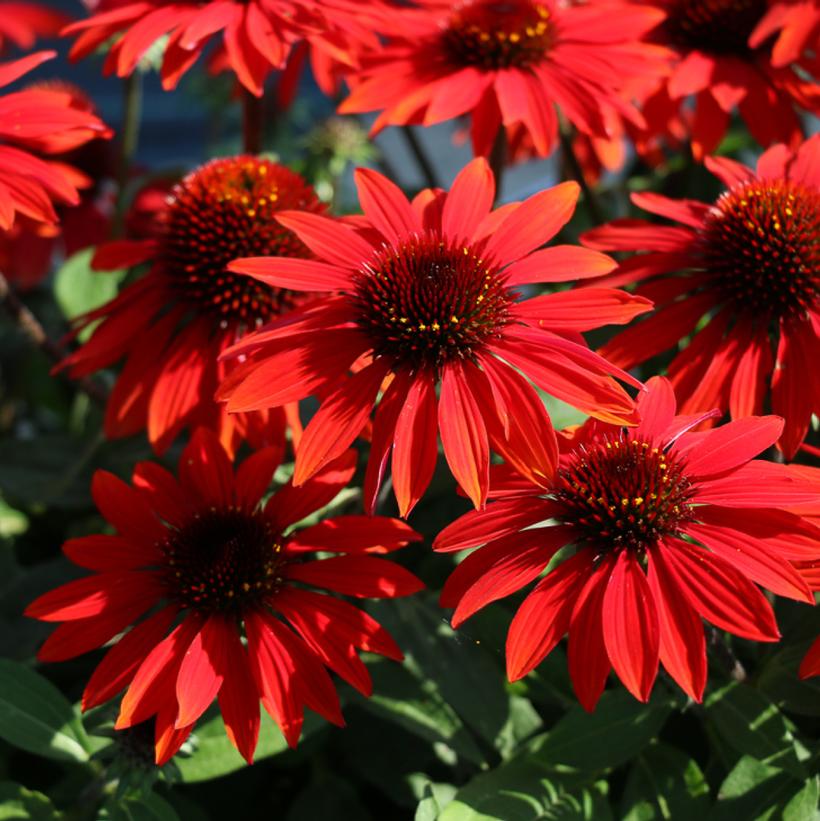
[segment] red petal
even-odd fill
[[[686,532],[712,551],[725,559],[751,580],[779,595],[813,604],[814,597],[805,581],[789,562],[774,553],[768,546],[741,532],[726,527],[691,522],[686,527]]]
[[[495,258],[503,264],[513,262],[520,259],[552,238],[569,220],[573,214],[580,191],[578,184],[574,182],[565,182],[530,197],[518,206],[501,224],[491,236],[485,250],[485,256]]]
[[[347,555],[286,566],[283,572],[284,577],[359,598],[391,598],[410,595],[424,588],[423,583],[409,571],[394,562],[370,556]]]
[[[399,371],[381,397],[374,417],[370,451],[366,469],[363,488],[364,508],[369,515],[374,513],[382,481],[392,449],[396,423],[405,401],[409,388],[412,383],[412,377],[408,372]]]
[[[419,374],[411,385],[396,419],[394,438],[392,472],[395,493],[401,517],[407,517],[426,490],[434,472],[438,454],[437,437],[437,406],[434,381],[431,375]]]
[[[334,392],[327,397],[304,431],[297,451],[293,481],[296,486],[302,485],[326,464],[342,454],[363,428],[375,403],[377,394],[389,367],[389,363],[382,359],[378,359],[343,382]]]
[[[777,641],[779,633],[771,606],[761,592],[741,572],[725,561],[703,549],[670,537],[654,555],[654,560],[664,565],[663,569],[670,578],[674,578],[678,587],[685,595],[697,612],[718,627],[745,638],[762,641]]]
[[[182,489],[173,474],[155,462],[138,462],[133,471],[132,482],[135,488],[139,488],[149,501],[150,505],[162,519],[174,526],[179,527],[196,512],[196,508],[191,499]]]
[[[602,253],[584,248],[568,245],[558,245],[549,248],[538,250],[509,266],[505,271],[508,285],[516,285],[547,282],[565,282],[602,276],[614,270],[618,264],[614,259]]]
[[[703,479],[697,489],[697,502],[714,504],[740,508],[779,507],[789,508],[820,501],[820,487],[817,481],[808,480],[785,465],[770,463],[755,459],[723,476]]]
[[[356,452],[351,450],[347,452],[321,470],[309,481],[297,488],[290,482],[281,487],[271,498],[266,505],[265,512],[271,519],[276,527],[282,530],[330,503],[351,480],[356,469]]]
[[[92,675],[84,691],[82,698],[82,707],[84,711],[103,703],[114,696],[129,683],[137,669],[152,649],[161,641],[177,612],[174,607],[167,607],[131,629],[108,651]]]
[[[592,569],[592,551],[583,550],[559,565],[540,581],[524,601],[510,624],[506,645],[507,676],[510,681],[518,680],[535,668],[548,654],[569,629],[571,614],[579,592]]]
[[[484,510],[472,510],[443,529],[434,540],[433,549],[439,552],[453,552],[480,545],[522,530],[535,524],[544,522],[555,514],[557,507],[553,501],[537,498],[526,498],[522,499],[505,499],[489,505]]]
[[[647,702],[657,673],[659,654],[659,635],[658,616],[653,597],[644,573],[636,557],[630,549],[623,549],[618,557],[609,580],[603,603],[603,635],[608,655],[615,671],[628,690],[640,701]]]
[[[403,193],[395,184],[379,173],[369,169],[359,168],[353,173],[361,205],[366,217],[388,242],[400,241],[410,235],[422,231],[421,222]]]
[[[668,430],[674,419],[676,411],[676,402],[675,395],[670,382],[665,377],[652,377],[646,384],[647,390],[638,395],[637,406],[641,417],[641,421],[637,428],[633,429],[634,436],[651,440],[661,441],[661,436]]]
[[[288,549],[320,550],[345,553],[352,552],[361,552],[375,548],[392,551],[402,547],[411,542],[421,540],[422,536],[405,523],[397,519],[378,516],[367,516],[350,515],[335,517],[294,533],[288,541]]]
[[[773,416],[749,417],[730,422],[706,433],[696,446],[687,452],[686,474],[693,477],[702,477],[714,475],[735,468],[748,462],[777,441],[783,429],[783,419]]]
[[[75,564],[88,569],[103,572],[129,570],[155,563],[161,556],[156,549],[149,549],[143,544],[135,544],[119,536],[99,534],[70,539],[62,547],[63,553]]]
[[[660,548],[649,553],[648,581],[657,608],[660,633],[660,660],[667,671],[686,693],[697,702],[701,702],[708,674],[706,647],[701,619],[692,607],[673,576],[668,571],[662,561],[655,559]]]
[[[276,215],[277,221],[297,235],[317,257],[346,269],[356,269],[373,258],[376,250],[356,232],[339,221],[314,214],[298,211],[283,211]]]
[[[477,551],[476,562],[470,562],[473,554],[462,562],[451,576],[457,578],[458,584],[450,585],[464,588],[451,620],[453,627],[457,627],[476,612],[487,605],[520,589],[542,573],[555,553],[567,543],[570,537],[565,527],[549,527],[523,531],[510,537],[495,541]],[[442,592],[442,600],[446,601],[450,591],[446,585]],[[466,575],[469,580],[465,587],[463,582]],[[480,570],[480,575],[475,576],[475,570]],[[459,574],[462,567],[466,573]]]
[[[485,504],[489,480],[489,447],[486,429],[475,399],[469,391],[461,363],[455,362],[444,368],[441,383],[438,413],[439,428],[446,460],[456,480],[477,508]]]
[[[260,725],[259,694],[251,672],[248,654],[236,630],[229,627],[225,634],[225,642],[224,653],[220,660],[225,665],[216,670],[224,679],[218,695],[219,704],[228,737],[246,761],[251,765],[257,744]]]
[[[274,288],[283,288],[303,292],[323,292],[344,290],[350,287],[351,281],[347,271],[337,265],[289,257],[274,257],[249,257],[236,259],[227,265],[228,270],[250,276]]]
[[[799,670],[799,678],[804,679],[813,676],[820,675],[820,637],[818,637],[809,649],[801,663]]]
[[[195,493],[207,506],[229,507],[235,504],[234,477],[231,462],[221,443],[214,432],[200,427],[194,433],[181,455],[178,470],[181,486]]]
[[[236,500],[238,504],[251,510],[255,509],[270,486],[275,472],[281,461],[283,453],[283,447],[268,447],[254,453],[244,460],[237,471],[235,487]]]
[[[466,165],[456,177],[444,203],[441,224],[443,235],[459,241],[468,241],[472,238],[477,228],[490,212],[495,198],[495,184],[492,172],[487,161],[482,158],[476,158]]]
[[[129,268],[150,260],[157,252],[156,242],[143,240],[119,240],[102,244],[96,248],[90,265],[94,270],[111,271],[121,268]]]
[[[114,526],[120,534],[131,540],[151,545],[163,541],[167,536],[167,530],[157,519],[144,496],[111,473],[99,469],[94,475],[91,490],[94,501],[104,518]]]
[[[194,723],[211,704],[216,696],[224,679],[224,671],[227,665],[226,633],[237,628],[219,615],[215,614],[210,616],[193,639],[185,652],[176,681],[176,694],[179,711],[175,723],[175,728],[180,729]]]
[[[599,288],[586,288],[578,290],[561,291],[532,298],[515,304],[512,309],[513,314],[534,325],[554,331],[587,331],[611,324],[626,324],[639,315],[651,310],[654,304],[644,297],[634,296],[622,290]]]
[[[567,650],[568,669],[575,693],[582,707],[590,713],[594,710],[606,684],[611,667],[604,640],[603,629],[603,602],[614,564],[610,558],[596,569],[585,584],[579,591],[573,607],[571,621],[568,627],[569,632]]]

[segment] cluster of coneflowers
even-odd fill
[[[260,726],[260,701],[292,746],[299,740],[305,707],[343,725],[333,673],[367,696],[373,685],[360,651],[401,659],[401,650],[383,627],[348,599],[411,596],[423,583],[385,555],[422,539],[405,521],[427,490],[440,455],[475,510],[449,524],[432,542],[436,552],[472,551],[456,566],[440,595],[455,627],[491,602],[529,588],[510,625],[505,653],[510,681],[528,674],[567,636],[569,671],[580,703],[592,711],[612,671],[637,699],[648,700],[660,664],[692,699],[701,700],[708,675],[703,622],[751,641],[777,642],[779,633],[767,592],[812,604],[820,582],[820,473],[791,464],[820,405],[820,136],[803,139],[798,111],[820,111],[816,73],[820,10],[816,4],[745,0],[591,0],[581,3],[546,0],[421,0],[396,6],[384,0],[139,0],[101,3],[87,19],[68,25],[77,59],[108,43],[104,70],[128,77],[157,38],[166,37],[160,76],[169,91],[207,48],[210,71],[231,71],[248,96],[260,96],[271,72],[286,90],[308,55],[317,81],[329,94],[348,84],[342,113],[380,111],[373,127],[431,124],[466,116],[475,154],[448,189],[426,188],[411,200],[382,173],[355,171],[361,215],[334,216],[298,173],[252,153],[211,160],[153,198],[140,219],[138,196],[126,238],[96,244],[94,267],[138,269],[116,298],[76,321],[75,332],[90,331],[58,367],[75,379],[120,366],[104,415],[107,437],[146,435],[158,457],[186,438],[176,475],[155,461],[136,464],[130,484],[102,470],[93,478],[92,497],[113,532],[71,539],[63,552],[91,574],[39,597],[26,613],[59,625],[39,653],[46,662],[108,647],[82,697],[86,710],[122,694],[117,729],[154,721],[157,763],[172,757],[216,698],[232,743],[251,762]],[[58,86],[25,88],[0,97],[0,223],[6,252],[27,233],[54,237],[59,213],[78,205],[90,179],[71,165],[71,150],[109,134],[88,104]],[[633,204],[663,220],[619,220],[586,231],[579,247],[553,241],[573,216],[581,189],[570,181],[495,208],[499,144],[510,161],[551,154],[561,137],[587,177],[621,164],[627,138],[648,163],[686,143],[723,186],[713,203],[634,193]],[[765,149],[755,169],[712,155],[736,111]],[[20,4],[15,28],[0,14],[0,35],[30,48],[28,37],[63,23]],[[355,476],[363,467],[361,511],[315,519]],[[541,393],[569,403],[589,417],[583,425],[555,432]],[[0,66],[0,86],[18,80],[49,55],[38,53]],[[639,381],[630,371],[668,350],[677,351],[665,375]],[[608,325],[626,326],[596,352],[582,334]],[[401,519],[374,515],[389,479]],[[292,454],[293,478],[270,493],[274,472]],[[802,663],[801,675],[820,674],[820,641]],[[304,426],[308,396],[319,406]],[[633,252],[617,261],[603,252]]]

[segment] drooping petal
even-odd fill
[[[486,428],[479,408],[467,385],[462,366],[458,361],[445,367],[442,377],[438,411],[438,423],[446,460],[456,480],[477,508],[482,507],[486,499],[489,481],[489,446]]]
[[[647,702],[657,673],[659,654],[659,627],[657,610],[652,593],[638,559],[630,549],[623,549],[618,557],[608,583],[602,607],[603,635],[607,653],[615,671],[628,690],[640,701]]]
[[[247,762],[251,765],[257,744],[260,725],[259,694],[251,672],[250,659],[236,629],[228,629],[223,637],[225,642],[222,655],[218,657],[217,673],[223,680],[218,696],[219,707],[223,717],[226,733],[233,744]]]
[[[702,549],[670,537],[665,540],[662,549],[653,554],[653,560],[662,564],[666,575],[673,579],[697,612],[718,627],[750,640],[765,641],[776,641],[780,636],[771,606],[756,586],[730,563]]]
[[[411,542],[421,540],[422,536],[404,522],[394,518],[352,515],[346,515],[328,519],[293,534],[288,542],[288,549],[324,551],[347,553],[356,553],[378,548],[388,552],[402,547]]]
[[[658,614],[660,644],[659,649],[660,660],[666,670],[685,692],[697,702],[701,702],[708,674],[708,667],[704,634],[700,616],[695,611],[662,561],[656,559],[657,552],[664,549],[661,545],[648,553],[648,580]]]
[[[592,551],[583,550],[559,565],[540,581],[524,601],[510,624],[506,645],[506,663],[508,680],[515,681],[523,677],[538,665],[552,650],[570,627],[570,619],[578,594],[585,583],[592,568]]]

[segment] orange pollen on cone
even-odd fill
[[[540,62],[551,45],[553,33],[548,5],[527,0],[477,0],[454,10],[444,34],[444,40],[447,51],[457,64],[488,69],[529,66]]]
[[[164,578],[169,597],[185,607],[207,614],[215,612],[240,612],[249,607],[257,606],[276,590],[281,581],[278,572],[282,564],[282,540],[262,515],[237,508],[218,509],[212,508],[198,514],[181,528],[169,531],[169,536],[160,546],[164,559]]]
[[[374,261],[356,277],[353,299],[359,325],[372,341],[375,355],[391,357],[397,365],[416,369],[431,368],[435,370],[448,361],[470,358],[495,337],[510,320],[509,309],[515,295],[507,289],[504,277],[493,262],[482,258],[476,249],[466,245],[449,244],[433,233],[409,238],[396,248],[385,246]]]
[[[321,213],[322,207],[313,189],[299,175],[276,163],[249,155],[211,161],[185,177],[174,189],[165,215],[160,254],[160,264],[180,298],[196,312],[209,314],[222,324],[251,327],[270,320],[295,305],[294,296],[286,290],[273,288],[250,278],[227,271],[226,264],[242,256],[288,256],[307,259],[311,254],[300,240],[276,221],[276,213],[289,208]]]
[[[693,518],[690,503],[694,494],[691,484],[684,474],[684,466],[674,455],[647,441],[607,438],[580,448],[559,472],[557,490],[554,496],[564,509],[557,518],[573,527],[582,534],[581,544],[602,554],[624,548],[642,553],[664,536],[676,533],[683,524]]]
[[[673,44],[685,49],[696,49],[715,54],[744,54],[749,52],[748,39],[767,9],[767,0],[675,0],[668,6],[668,16],[663,28]]]
[[[712,275],[715,285],[736,308],[754,318],[778,319],[791,316],[799,316],[816,307],[820,298],[820,192],[789,180],[756,180],[737,186],[721,195],[707,218],[700,238],[704,267]]]

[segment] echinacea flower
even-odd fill
[[[109,134],[105,125],[93,113],[75,108],[70,95],[57,90],[31,89],[0,95],[0,230],[11,230],[17,213],[40,223],[54,224],[58,219],[52,202],[75,204],[80,200],[76,185],[78,173],[69,167],[51,162],[39,155],[60,153],[77,147],[95,138]],[[8,85],[45,61],[55,56],[55,52],[39,52],[16,61],[0,64],[0,89]]]
[[[75,321],[79,329],[97,323],[89,340],[62,362],[73,376],[86,376],[125,358],[125,365],[110,396],[105,417],[105,432],[110,438],[131,435],[145,429],[156,453],[163,453],[184,428],[203,426],[217,431],[230,452],[245,438],[257,447],[284,438],[286,415],[284,410],[228,417],[213,396],[229,368],[218,362],[218,355],[248,330],[277,317],[299,303],[299,297],[284,289],[272,287],[230,273],[225,266],[233,259],[250,254],[279,254],[301,258],[311,256],[306,246],[274,217],[283,208],[315,213],[323,209],[313,190],[297,173],[268,160],[242,155],[212,161],[188,174],[172,191],[161,211],[153,217],[154,234],[146,239],[115,241],[99,248],[92,264],[106,270],[151,262],[149,273],[126,287],[115,299]],[[288,410],[290,425],[299,433],[298,412],[294,406]]]
[[[361,58],[361,69],[350,73],[351,95],[339,106],[342,113],[382,111],[374,124],[374,133],[388,125],[416,124],[431,125],[469,113],[474,153],[488,156],[500,128],[525,127],[537,155],[549,155],[557,142],[558,110],[581,132],[606,137],[605,114],[611,109],[640,124],[644,122],[635,108],[622,95],[629,84],[663,74],[667,69],[666,50],[641,41],[641,37],[664,16],[655,9],[633,4],[625,7],[605,2],[575,5],[543,0],[467,0],[455,4],[441,0],[419,0],[418,7],[401,12],[393,10],[380,29],[388,37],[385,46]]]
[[[320,392],[323,401],[296,448],[295,483],[300,484],[349,446],[365,425],[383,390],[375,417],[365,487],[365,504],[371,511],[392,450],[392,479],[401,514],[406,516],[428,487],[437,457],[437,432],[453,475],[476,506],[483,505],[487,492],[490,445],[539,483],[553,476],[557,457],[555,436],[541,399],[525,377],[548,392],[600,418],[629,425],[637,421],[633,401],[611,374],[640,386],[631,376],[615,369],[585,346],[579,333],[609,323],[623,323],[650,308],[650,302],[610,288],[560,292],[518,302],[517,287],[540,282],[565,282],[612,269],[611,258],[568,245],[537,250],[571,218],[580,189],[568,182],[491,212],[495,185],[487,162],[479,157],[459,172],[450,192],[424,190],[410,203],[396,186],[377,172],[360,168],[355,175],[364,215],[357,226],[306,213],[283,213],[277,218],[317,254],[317,261],[279,258],[237,260],[228,267],[274,286],[310,292],[335,291],[267,325],[229,349],[225,357],[245,356],[219,390],[231,413],[273,407]]]
[[[354,475],[355,455],[349,451],[298,490],[289,481],[262,504],[282,450],[268,447],[249,456],[234,472],[227,454],[210,431],[198,430],[182,453],[177,478],[154,462],[137,464],[131,486],[104,470],[95,474],[91,492],[101,513],[117,532],[71,539],[63,550],[74,563],[96,572],[41,596],[27,608],[27,615],[48,622],[62,622],[39,650],[40,661],[63,661],[102,646],[127,629],[107,652],[89,680],[81,700],[84,711],[107,701],[126,688],[115,728],[130,728],[154,717],[156,762],[163,765],[179,748],[216,697],[230,739],[246,760],[252,761],[260,725],[259,699],[292,747],[298,743],[306,705],[336,725],[344,725],[339,700],[327,667],[367,696],[373,685],[358,649],[400,660],[403,656],[388,632],[366,613],[338,597],[314,591],[314,587],[357,598],[391,598],[416,592],[423,586],[409,571],[376,555],[397,549],[421,537],[401,521],[384,517],[338,516],[299,530],[293,525],[329,503]],[[338,553],[332,558],[316,559],[315,551]]]
[[[121,77],[129,76],[152,45],[167,35],[160,73],[164,89],[171,90],[204,52],[216,35],[221,35],[221,42],[210,58],[213,68],[229,67],[246,90],[261,97],[266,78],[272,71],[283,67],[294,44],[308,38],[314,48],[326,50],[338,60],[349,62],[347,38],[356,27],[360,4],[354,0],[213,0],[204,3],[193,0],[137,0],[133,2],[107,2],[103,0],[88,19],[73,23],[64,30],[65,35],[78,35],[70,53],[72,60],[78,60],[90,54],[114,35],[121,35],[109,50],[103,70]]]
[[[675,396],[667,380],[655,377],[638,399],[642,423],[627,431],[591,420],[563,440],[558,480],[546,493],[519,480],[500,480],[492,489],[500,498],[484,510],[469,513],[443,530],[433,544],[437,551],[458,551],[483,544],[457,566],[442,590],[441,605],[456,608],[451,621],[455,627],[483,607],[524,587],[548,570],[523,601],[510,625],[506,646],[507,676],[514,682],[535,668],[568,633],[568,668],[578,699],[588,711],[594,708],[612,668],[636,699],[648,700],[660,663],[689,696],[700,702],[708,674],[702,618],[721,630],[755,641],[776,641],[779,635],[772,607],[757,585],[786,597],[813,604],[810,588],[792,561],[820,558],[820,529],[787,509],[799,503],[820,502],[820,480],[808,481],[789,467],[752,458],[776,441],[783,423],[776,417],[749,417],[700,434],[689,431],[700,417],[676,416]]]
[[[68,15],[46,5],[30,2],[7,2],[3,0],[0,4],[0,54],[6,50],[7,42],[22,50],[29,51],[39,38],[57,36],[62,28],[72,20]]]
[[[774,2],[770,0],[650,0],[647,4],[665,13],[665,18],[650,35],[651,39],[673,50],[677,56],[673,69],[654,93],[649,95],[650,105],[642,108],[650,137],[664,132],[671,119],[669,109],[688,108],[688,98],[693,97],[694,109],[689,126],[693,154],[697,160],[714,151],[725,134],[732,114],[738,112],[754,138],[765,148],[780,141],[795,147],[802,137],[800,110],[816,114],[820,108],[820,87],[812,78],[817,76],[816,41],[810,32],[817,29],[820,13],[816,3]],[[780,26],[787,28],[778,37],[774,36]]]
[[[673,347],[691,335],[691,341],[675,356],[668,371],[685,414],[717,407],[735,418],[761,413],[771,385],[771,408],[787,421],[779,445],[788,459],[793,456],[807,432],[812,413],[820,412],[820,383],[810,377],[820,356],[820,136],[811,137],[795,153],[780,144],[761,155],[756,172],[728,158],[707,158],[706,165],[727,187],[712,205],[694,200],[674,200],[652,193],[633,194],[632,201],[649,212],[676,221],[674,227],[641,220],[621,220],[585,233],[581,242],[597,250],[646,252],[627,260],[601,284],[640,283],[637,291],[655,300],[656,313],[617,335],[599,351],[622,368],[631,368]]]

